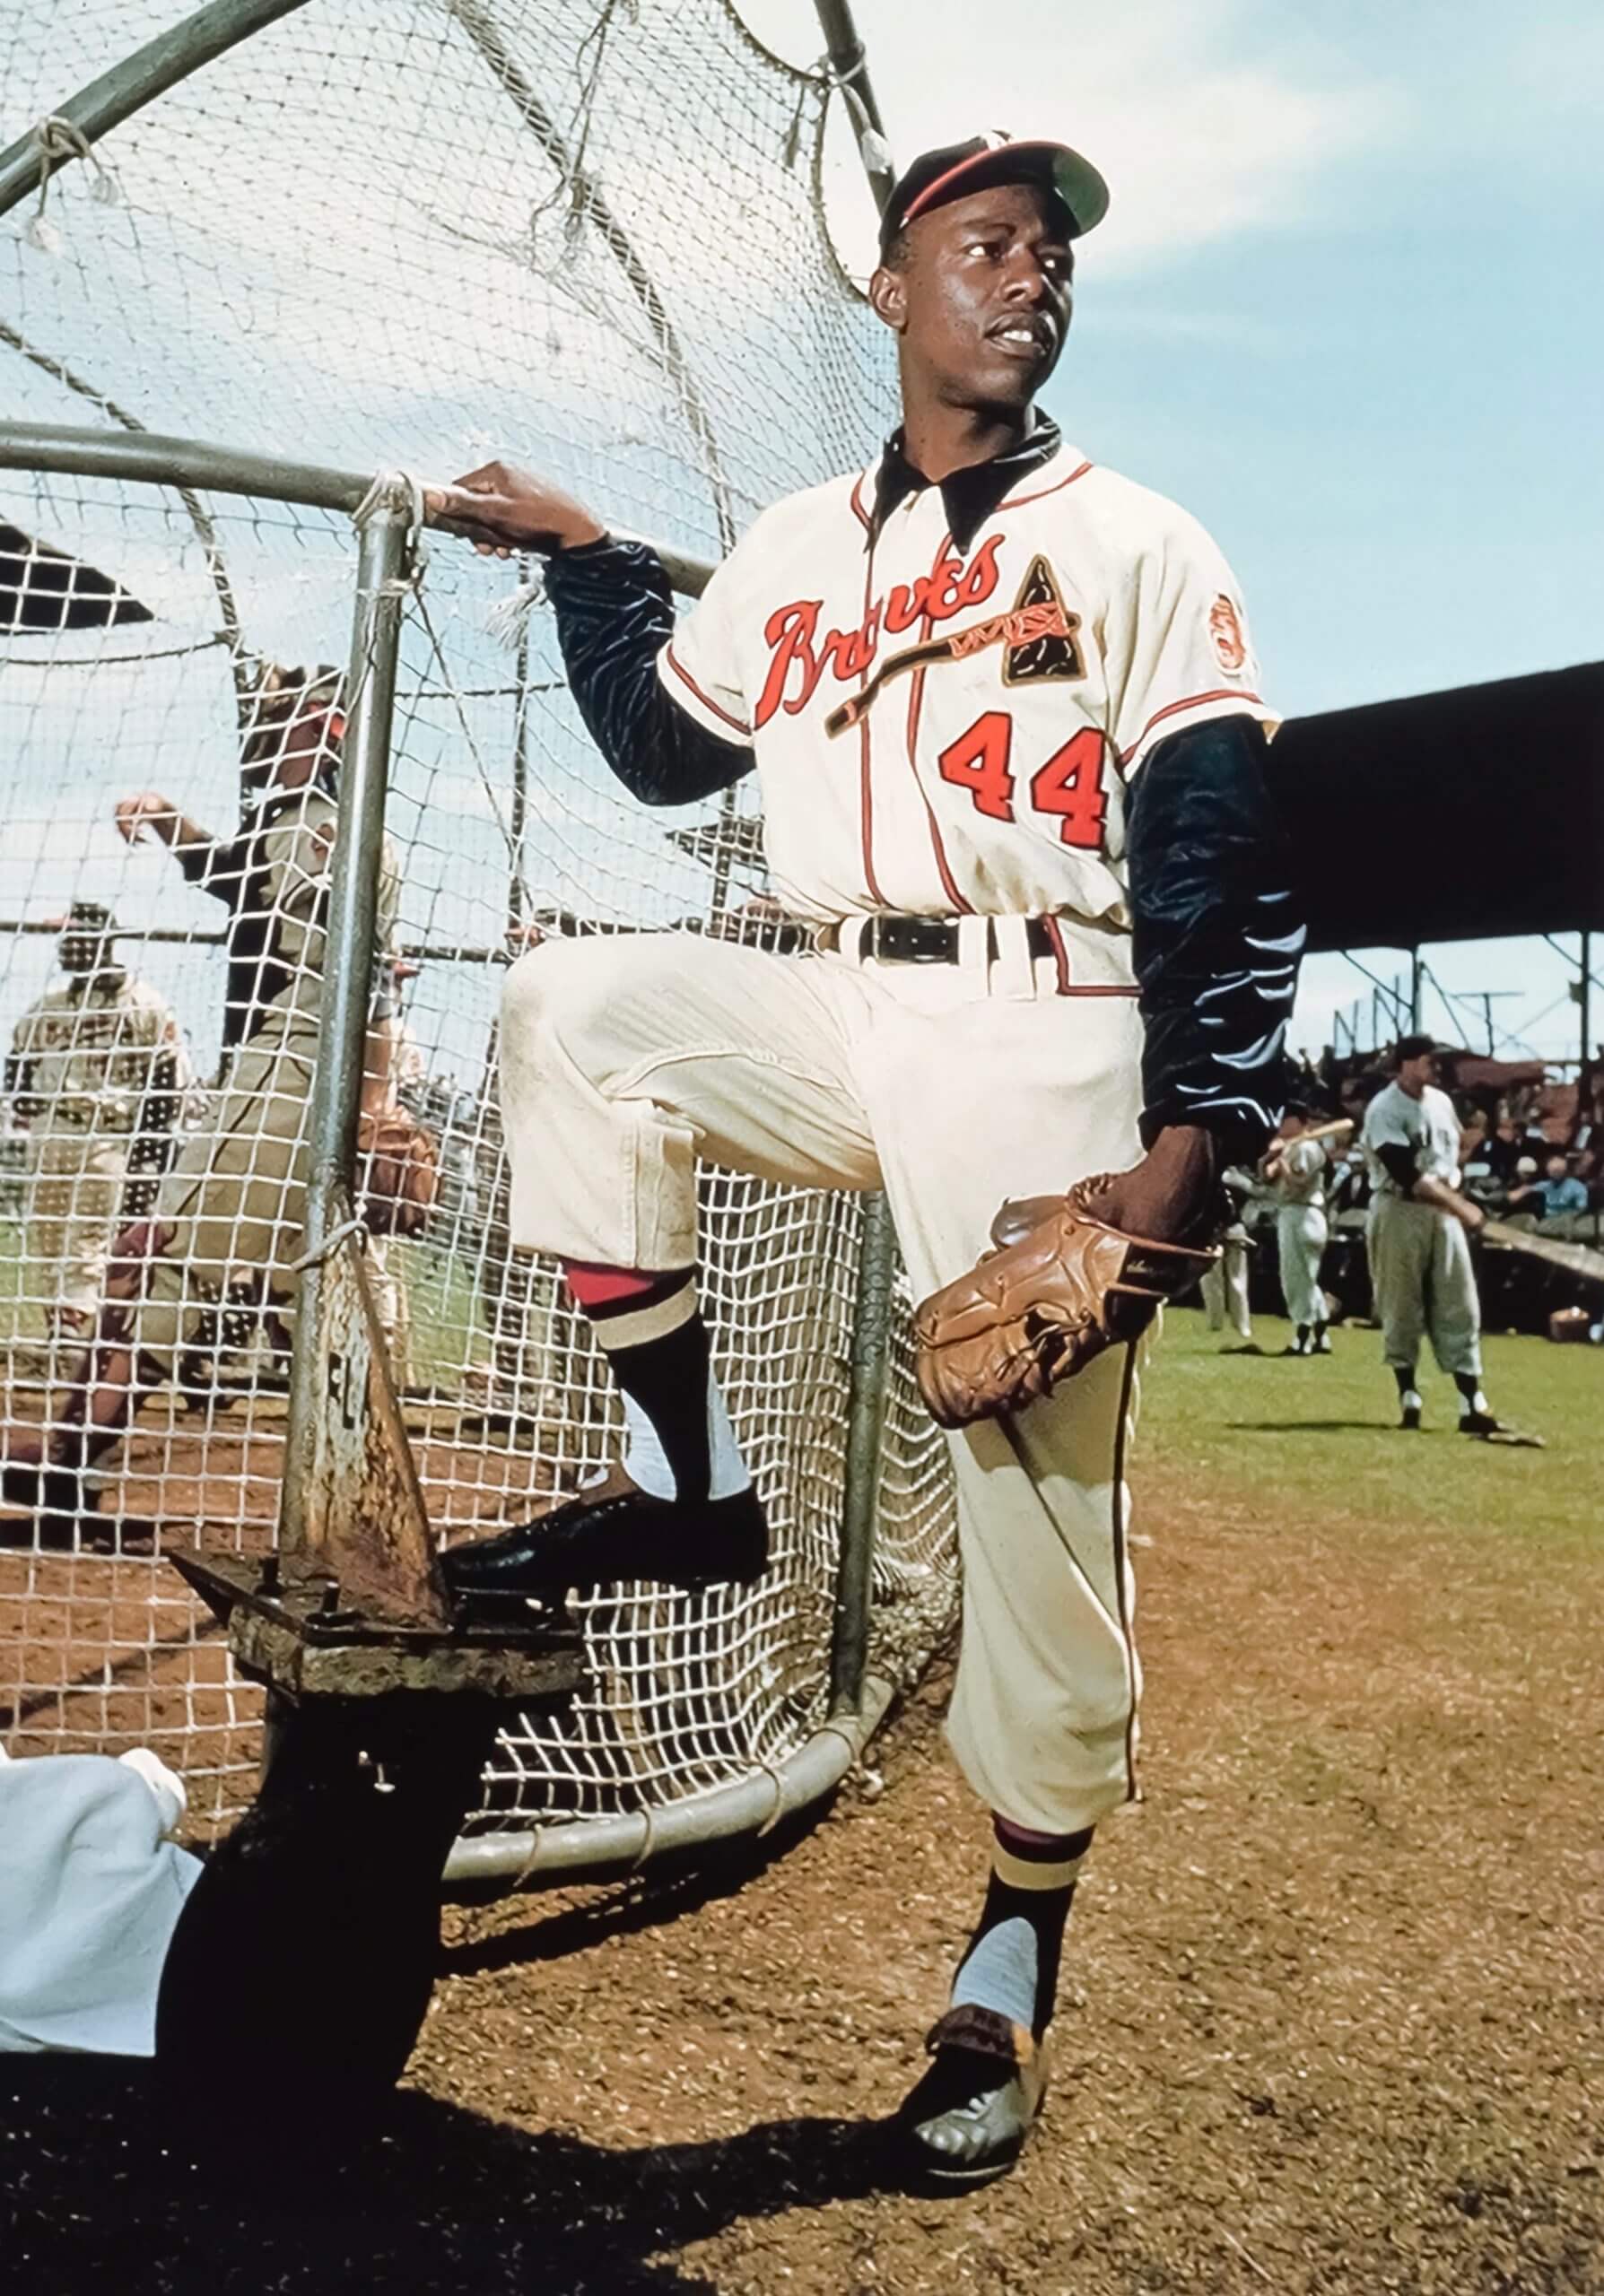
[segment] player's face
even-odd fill
[[[909,226],[907,257],[900,270],[877,273],[872,291],[876,310],[901,335],[905,387],[924,386],[946,405],[1020,408],[1027,404],[1058,362],[1071,319],[1073,258],[1058,202],[1029,185],[998,186],[943,206]]]

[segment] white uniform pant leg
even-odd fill
[[[511,970],[503,994],[501,1099],[510,1175],[510,1226],[514,1245],[605,1265],[665,1272],[690,1265],[696,1257],[695,1157],[793,1185],[877,1187],[879,1169],[845,1050],[850,1004],[860,1001],[855,976],[845,969],[681,934],[597,937],[552,943],[525,955]]]
[[[1426,1206],[1385,1194],[1375,1196],[1367,1219],[1366,1239],[1375,1315],[1382,1326],[1384,1361],[1392,1370],[1415,1373],[1425,1323],[1425,1288],[1432,1243],[1432,1213]]]
[[[1249,1289],[1249,1246],[1244,1236],[1227,1236],[1219,1265],[1222,1274],[1229,1319],[1239,1338],[1245,1343],[1251,1339],[1251,1330]]]
[[[669,1270],[695,1259],[695,1156],[791,1184],[868,1187],[885,1182],[916,1295],[944,1283],[974,1262],[1005,1196],[1041,1193],[1137,1160],[1140,1030],[1129,994],[1054,997],[1051,963],[1024,969],[1025,994],[991,993],[985,970],[799,961],[689,937],[623,936],[548,944],[520,961],[507,981],[502,1031],[502,1106],[512,1173],[511,1231],[519,1245],[607,1264]],[[1118,1350],[1005,1428],[989,1423],[953,1438],[964,1576],[964,1636],[949,1735],[976,1792],[1017,1822],[1060,1832],[1085,1826],[1131,1794],[1138,1685],[1122,1457],[1136,1405],[1132,1351]]]
[[[963,1641],[947,1735],[968,1781],[990,1807],[1019,1824],[1059,1833],[1086,1827],[1133,1794],[1138,1677],[1124,1459],[1136,1413],[1138,1350],[1116,1349],[1054,1395],[1005,1422],[987,1422],[953,1434],[963,1586]],[[857,1050],[893,1213],[916,1299],[963,1273],[989,1245],[989,1226],[1004,1198],[1060,1190],[1083,1176],[1138,1160],[1140,1027],[1133,999],[1122,996],[1057,997],[1051,964],[1037,966],[1034,1000],[978,989],[947,968],[879,967],[865,974],[877,992],[871,1031]]]
[[[1437,1364],[1444,1374],[1481,1377],[1479,1297],[1468,1236],[1461,1223],[1449,1213],[1430,1212],[1434,1230],[1426,1280],[1427,1327]]]
[[[1326,1302],[1318,1280],[1328,1235],[1325,1213],[1318,1206],[1281,1205],[1277,1213],[1279,1275],[1287,1313],[1295,1326],[1307,1327],[1327,1321]]]

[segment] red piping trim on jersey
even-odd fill
[[[1025,495],[1006,497],[997,507],[997,514],[1045,497],[1071,484],[1094,467],[1089,460],[1083,460],[1075,469],[1051,485]]]
[[[668,665],[689,690],[705,708],[747,739],[751,738],[752,727],[723,708],[703,691],[676,657],[671,641],[665,647],[665,656]]]
[[[855,480],[850,499],[850,507],[867,532],[873,533],[872,520],[862,506],[859,497],[865,474],[860,472]]]
[[[873,800],[869,712],[866,709],[859,720],[860,744],[860,834],[866,888],[870,903],[883,910],[889,907],[877,884],[873,867]],[[864,603],[864,619],[866,622],[870,610],[874,577],[875,538],[871,528],[867,552]],[[859,678],[859,691],[863,691],[868,674],[867,665]]]
[[[948,865],[935,811],[918,775],[915,747],[927,668],[922,665],[914,671],[907,725],[907,759],[927,814],[935,860],[946,894],[962,914],[973,914],[972,907],[958,889]],[[951,533],[945,533],[932,565],[931,582],[952,542]],[[933,630],[934,618],[928,609],[921,622],[920,642],[928,642]]]
[[[1118,763],[1121,770],[1138,752],[1155,727],[1169,718],[1182,711],[1222,700],[1234,700],[1262,705],[1261,697],[1256,693],[1234,688],[1215,690],[1175,701],[1160,709],[1147,722],[1135,743],[1119,755]]]

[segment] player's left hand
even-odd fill
[[[1212,1134],[1203,1126],[1171,1126],[1161,1132],[1141,1163],[1109,1179],[1102,1189],[1084,1201],[1086,1214],[1126,1234],[1159,1241],[1196,1244],[1207,1240],[1216,1208],[1218,1152]],[[1034,1228],[1062,1201],[1058,1197],[1041,1197],[1005,1202],[991,1227],[992,1241],[1000,1247],[1010,1245]]]

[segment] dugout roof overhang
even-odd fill
[[[1302,864],[1312,952],[1380,946],[1411,949],[1437,942],[1604,929],[1604,663],[1594,663],[1289,720],[1270,747],[1275,777]]]

